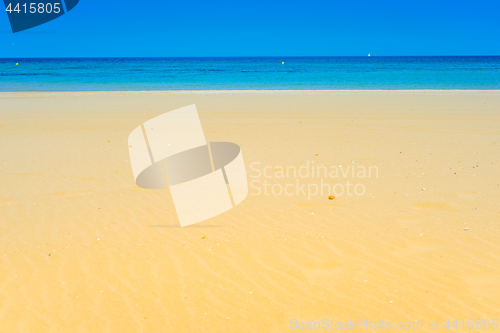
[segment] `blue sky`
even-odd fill
[[[247,1],[185,1],[181,0],[117,1],[80,0],[79,4],[70,12],[55,20],[29,30],[12,34],[6,13],[0,13],[0,57],[21,57],[164,56],[364,56],[370,53],[374,56],[401,55],[500,55],[500,0],[460,1],[407,1],[403,0],[393,1],[316,1],[312,0],[294,1],[251,0]]]

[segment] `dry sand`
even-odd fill
[[[326,319],[337,321],[364,319],[374,322],[422,322],[426,332],[429,319],[439,320],[440,332],[446,319],[500,319],[500,91],[252,91],[244,92],[162,92],[0,93],[0,332],[289,332],[290,320],[307,321]],[[187,228],[179,227],[169,190],[145,190],[135,186],[128,158],[127,138],[132,129],[158,114],[196,103],[207,141],[229,141],[241,145],[249,179],[276,185],[275,189],[298,180],[258,177],[249,166],[277,171],[280,166],[333,166],[378,167],[378,177],[323,179],[330,184],[363,184],[365,195],[341,195],[330,201],[327,194],[264,195],[252,187],[246,200],[229,212]],[[320,179],[298,179],[302,183],[317,183]]]

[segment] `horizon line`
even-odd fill
[[[313,55],[301,56],[293,56],[287,55],[289,56],[51,56],[29,57],[24,56],[16,57],[0,57],[0,59],[80,59],[84,58],[93,59],[106,58],[108,59],[113,58],[117,59],[138,58],[344,58],[348,57],[365,58],[404,57],[500,57],[500,55],[373,55],[367,56],[355,55],[317,56]]]

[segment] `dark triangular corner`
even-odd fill
[[[66,12],[68,12],[72,9],[78,4],[79,0],[64,0],[66,8]]]
[[[61,0],[40,0],[36,3],[25,3],[26,7],[24,10],[22,4],[18,2],[12,2],[9,0],[4,0],[4,2],[8,17],[13,33],[22,31],[41,25],[57,18],[64,14],[64,12]],[[30,13],[30,7],[35,5],[37,9],[39,4],[43,4],[44,10],[50,3],[50,12],[45,10],[41,13]],[[71,0],[76,3],[72,6],[74,6],[79,0]],[[7,11],[8,6],[10,6],[10,11]]]

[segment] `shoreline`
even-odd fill
[[[205,94],[209,95],[226,94],[295,94],[299,95],[324,94],[336,94],[340,95],[351,94],[382,94],[393,95],[397,94],[406,95],[410,94],[415,95],[433,94],[444,95],[469,94],[477,95],[478,94],[486,94],[493,95],[500,94],[500,89],[437,89],[393,90],[382,89],[378,90],[123,90],[69,91],[30,91],[0,92],[0,99],[12,96],[16,96],[27,97],[41,95],[73,95],[77,96],[107,94],[111,95],[128,94],[150,94],[154,95],[163,94],[167,95],[186,94]]]

